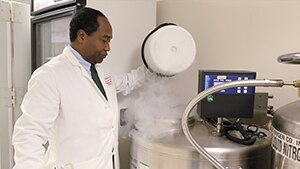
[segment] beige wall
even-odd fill
[[[300,51],[300,1],[270,0],[168,0],[161,0],[157,2],[157,24],[165,22],[174,22],[190,31],[194,38],[197,44],[197,55],[196,60],[190,69],[172,79],[172,87],[177,95],[180,102],[185,103],[189,101],[197,92],[198,69],[237,69],[252,70],[257,72],[257,78],[277,78],[287,80],[291,80],[300,79],[300,65],[290,65],[277,63],[277,57],[281,54]],[[285,87],[283,88],[259,88],[256,90],[269,92],[274,95],[274,99],[268,102],[276,108],[297,99],[296,89],[291,87]]]

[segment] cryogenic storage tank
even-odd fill
[[[136,134],[132,137],[131,156],[131,161],[130,168],[133,169],[214,169],[213,165],[198,153],[189,142],[181,130],[176,131],[178,132],[170,132],[170,134],[160,138],[152,139],[148,139],[140,135]],[[215,128],[210,126],[209,124],[203,121],[197,121],[190,129],[192,134],[199,144],[200,144],[223,165],[230,168],[239,169],[270,169],[271,153],[271,134],[267,130],[261,129],[268,137],[257,139],[253,145],[242,145],[231,141],[224,137],[219,137],[214,134]]]
[[[272,131],[273,135],[272,142],[272,169],[293,169],[300,168],[300,108],[300,101],[296,101],[279,108],[275,113],[272,122],[272,127],[273,125]],[[290,64],[300,64],[300,53],[299,52],[295,53],[291,53],[282,55],[277,58],[278,62]],[[298,80],[293,81],[295,87],[298,87],[298,96],[300,96],[300,81]]]
[[[272,148],[272,169],[296,169],[300,168],[300,101],[297,101],[286,105],[278,109],[275,113],[273,120],[273,126],[272,133],[273,131]]]

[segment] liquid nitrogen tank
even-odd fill
[[[275,113],[273,120],[273,126],[272,133],[273,131],[272,150],[272,169],[296,169],[300,168],[300,101],[297,101],[286,105],[278,109]]]
[[[272,130],[273,135],[272,144],[272,169],[296,169],[300,168],[300,101],[296,101],[282,107],[275,111],[274,116],[272,122],[273,129]],[[278,57],[278,62],[282,63],[291,64],[300,64],[300,53],[288,53],[290,54],[285,54]],[[300,80],[293,81],[299,90],[298,97],[300,93],[299,85],[300,87]]]
[[[131,150],[131,161],[130,168],[133,169],[215,169],[213,165],[197,152],[193,146],[188,141],[181,129],[176,130],[167,130],[171,133],[161,138],[149,139],[137,134],[133,136]],[[222,164],[227,167],[237,169],[270,169],[271,153],[271,133],[263,129],[259,129],[268,135],[263,138],[257,139],[255,143],[251,145],[244,145],[233,142],[224,137],[219,137],[215,135],[215,127],[212,126],[205,121],[196,120],[191,125],[189,123],[191,132],[197,141],[199,143]],[[156,121],[156,125],[160,121]]]

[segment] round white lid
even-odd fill
[[[144,56],[147,63],[149,69],[150,69],[156,73],[164,75],[169,76],[175,75],[184,71],[191,66],[195,58],[196,52],[196,47],[195,42],[192,36],[188,31],[181,27],[176,25],[168,25],[160,28],[151,34],[145,43],[144,50]]]

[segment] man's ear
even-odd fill
[[[84,30],[80,29],[79,31],[78,29],[77,35],[77,39],[79,43],[82,43],[85,39],[87,35]]]

